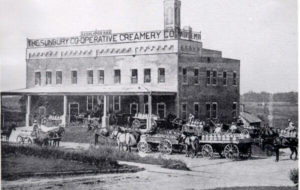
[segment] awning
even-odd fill
[[[1,95],[145,95],[149,94],[156,95],[172,95],[176,94],[176,87],[172,86],[160,85],[142,85],[138,84],[136,85],[88,85],[82,86],[78,85],[70,86],[39,86],[37,87],[20,89],[1,92]]]
[[[263,121],[256,116],[250,113],[246,112],[241,112],[240,115],[240,117],[246,120],[247,122],[252,123],[259,123]]]

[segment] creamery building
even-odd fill
[[[201,39],[201,33],[193,31],[191,27],[181,27],[181,2],[177,0],[164,0],[164,29],[150,31],[114,33],[110,30],[101,30],[80,32],[79,36],[36,39],[27,39],[26,58],[26,88],[2,92],[0,96],[13,95],[19,95],[26,96],[26,125],[30,125],[38,114],[50,115],[54,113],[62,118],[62,124],[67,125],[80,115],[96,108],[101,108],[102,125],[107,125],[107,118],[109,113],[124,114],[133,114],[137,113],[154,114],[161,118],[165,118],[170,112],[186,120],[190,112],[197,118],[204,120],[210,118],[219,120],[223,122],[231,122],[237,118],[239,111],[240,60],[221,57],[223,52],[204,48]]]

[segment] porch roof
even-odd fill
[[[144,95],[148,94],[159,95],[172,95],[176,94],[176,87],[171,86],[159,85],[143,85],[137,84],[135,85],[88,85],[82,86],[78,85],[68,86],[41,86],[30,88],[26,88],[1,92],[2,95]]]

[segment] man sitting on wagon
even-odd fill
[[[285,130],[287,132],[295,132],[296,130],[296,128],[293,122],[289,119],[288,118],[288,123],[289,121],[288,126]]]
[[[218,134],[222,132],[222,128],[221,124],[217,124],[215,129],[214,132],[214,133],[218,133]]]
[[[232,123],[229,129],[231,133],[236,133],[237,131],[237,127],[235,123],[236,122],[232,122]]]

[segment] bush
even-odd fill
[[[298,169],[299,168],[290,170],[289,176],[291,181],[293,181],[294,184],[298,185]]]

